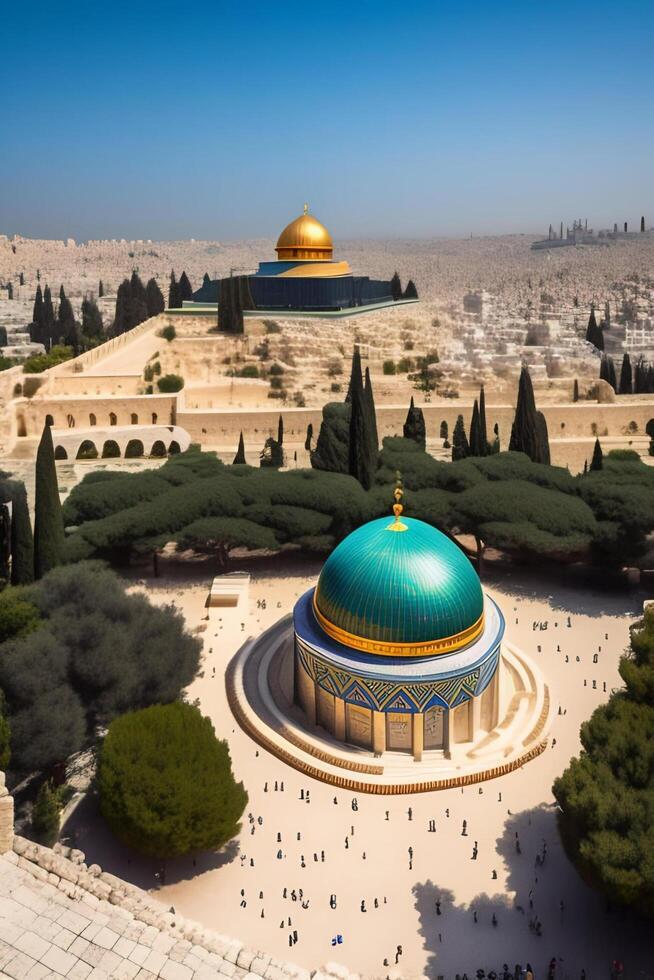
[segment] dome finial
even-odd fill
[[[309,207],[308,203],[305,202],[303,206],[303,214],[306,215],[309,213]]]
[[[387,528],[387,530],[396,531],[406,531],[409,527],[401,521],[400,517],[403,512],[404,508],[401,502],[403,495],[402,479],[400,471],[396,471],[396,486],[394,492],[394,496],[395,502],[393,506],[393,511],[395,519]]]

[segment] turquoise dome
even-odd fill
[[[419,645],[435,647],[425,653],[443,651],[463,646],[480,632],[483,620],[483,595],[479,579],[471,563],[458,546],[442,533],[425,522],[402,516],[403,531],[390,530],[392,516],[372,521],[355,530],[336,547],[323,566],[314,597],[317,620],[324,629],[347,645],[393,655],[393,649],[377,649],[375,644],[399,646],[398,655],[418,656],[423,653]]]

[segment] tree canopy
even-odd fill
[[[196,707],[180,702],[155,706],[123,715],[111,724],[101,750],[98,773],[101,811],[115,835],[139,852],[159,858],[170,858],[195,852],[218,849],[236,834],[248,797],[243,785],[234,780],[227,742],[217,739],[210,719],[202,716]]]
[[[631,629],[631,652],[621,659],[620,672],[626,687],[611,696],[608,703],[597,708],[581,728],[582,752],[554,783],[553,792],[561,808],[560,824],[566,849],[585,879],[607,895],[609,900],[628,907],[640,915],[654,917],[654,630],[654,607],[648,606],[643,620]]]
[[[4,693],[12,737],[12,765],[19,770],[47,769],[93,741],[99,729],[125,710],[173,701],[197,673],[200,642],[186,633],[182,616],[171,608],[152,607],[144,595],[127,595],[115,574],[96,563],[81,563],[51,571],[31,587],[5,589],[0,600],[0,626],[4,626],[0,648],[0,688]]]

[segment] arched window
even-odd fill
[[[17,416],[17,433],[18,437],[26,437],[27,433],[25,419],[23,414],[19,413]]]
[[[111,426],[115,426],[117,423],[117,417],[115,413],[111,412],[109,416],[110,424]]]
[[[137,425],[138,423],[138,415],[135,413],[131,413],[131,424],[133,425]]]
[[[55,447],[54,456],[55,460],[67,460],[68,456],[66,451],[64,447],[60,445]]]
[[[156,412],[153,412],[152,415],[152,424],[155,425],[157,424],[158,416]]]
[[[75,422],[74,418],[71,414],[67,414],[67,424],[69,428],[74,428],[75,426]]]
[[[90,426],[96,426],[97,422],[96,416],[94,413],[90,413],[89,418],[89,422]]]
[[[45,425],[50,427],[54,426],[54,422],[53,417],[51,414],[47,414],[45,418]]]

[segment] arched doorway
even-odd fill
[[[150,457],[162,457],[166,456],[166,448],[164,443],[160,440],[156,440],[153,444],[150,451]]]
[[[124,454],[125,458],[136,458],[144,456],[144,447],[143,442],[139,439],[131,439],[127,444]]]
[[[115,458],[120,457],[120,449],[116,441],[112,439],[105,441],[102,452],[102,458]]]
[[[170,455],[177,454],[181,453],[181,448],[179,444],[176,440],[172,440],[168,448],[168,452]]]
[[[448,439],[448,424],[446,420],[443,420],[440,425],[440,438],[446,440],[444,439]]]
[[[98,455],[98,451],[94,443],[90,440],[86,439],[81,442],[76,457],[79,460],[87,459],[88,460],[97,459]]]
[[[67,452],[63,446],[59,445],[55,447],[54,456],[55,460],[67,460],[68,456]]]
[[[18,437],[26,437],[27,433],[25,418],[22,413],[17,413],[17,433]]]

